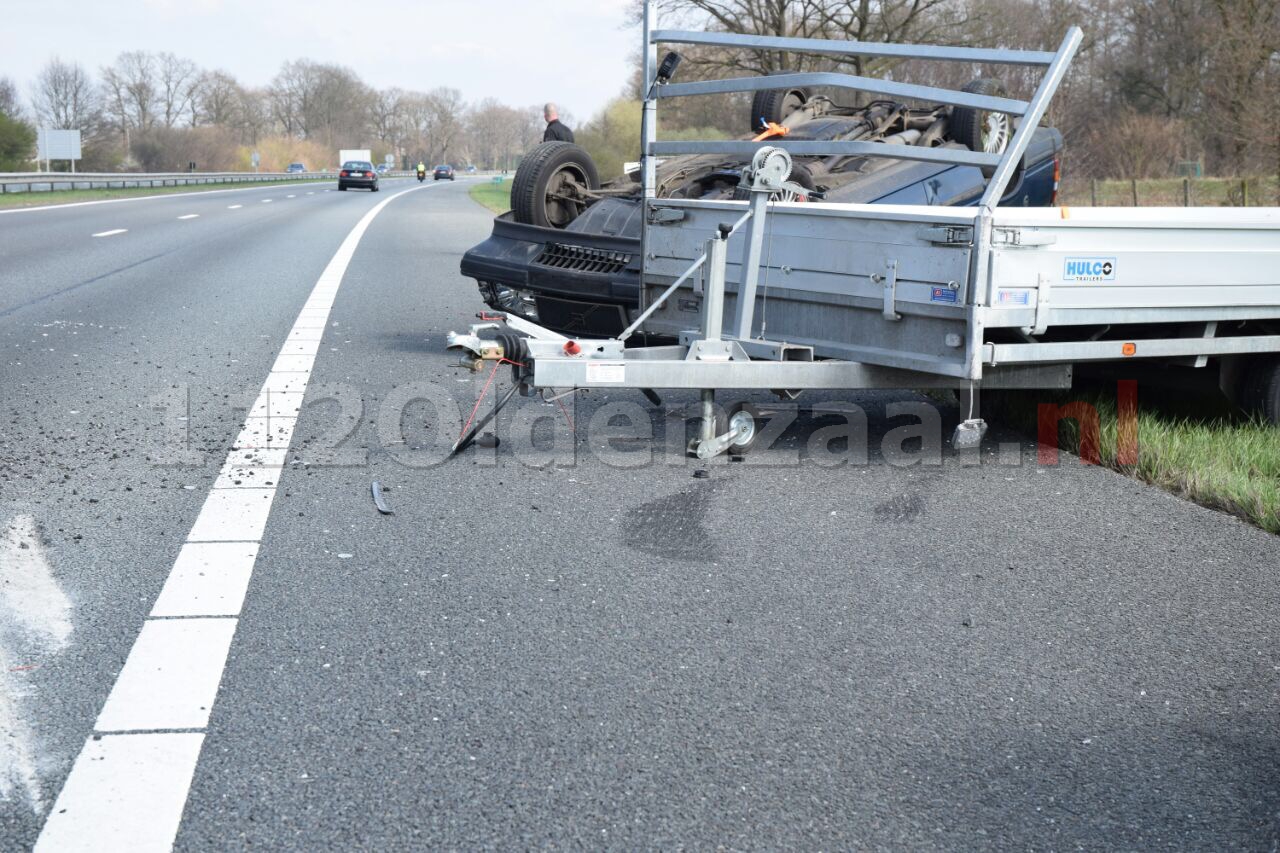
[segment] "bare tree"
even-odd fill
[[[63,61],[55,57],[48,62],[37,76],[34,84],[32,101],[37,118],[42,125],[56,128],[79,129],[85,137],[95,135],[101,120],[101,103],[99,95],[86,69],[77,63]]]
[[[404,120],[404,100],[406,93],[398,88],[390,88],[377,93],[372,103],[371,115],[376,136],[388,148],[399,149],[405,135]]]
[[[243,102],[243,94],[240,86],[233,76],[223,70],[203,72],[194,86],[193,97],[193,124],[238,127],[241,123],[241,109]]]
[[[158,100],[155,61],[151,54],[139,51],[121,53],[115,63],[102,69],[104,99],[107,111],[127,137],[130,131],[150,129],[155,122],[155,113]]]
[[[274,79],[269,90],[271,112],[286,134],[318,141],[330,146],[353,147],[367,143],[371,136],[373,91],[352,71],[344,67],[305,60],[287,62]]]
[[[200,77],[199,69],[193,62],[166,52],[157,55],[154,60],[159,98],[159,116],[165,127],[173,128],[185,119],[194,124],[193,100]]]
[[[464,121],[465,105],[460,91],[446,87],[439,87],[426,94],[426,101],[430,123],[428,129],[430,150],[437,155],[434,159],[440,162],[448,162],[451,154],[460,146],[464,132]]]
[[[466,131],[472,162],[479,167],[489,169],[513,169],[521,156],[540,141],[542,131],[541,112],[539,107],[513,108],[490,98],[483,101],[468,113]]]
[[[716,31],[768,36],[887,42],[935,39],[958,31],[965,18],[954,10],[960,5],[951,0],[770,0],[654,0],[659,13],[679,23]],[[690,50],[687,55],[693,66],[741,74],[773,74],[785,71],[802,71],[844,65],[859,75],[885,66],[885,60],[865,57],[824,57],[773,50],[716,50],[703,48]]]

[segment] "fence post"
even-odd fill
[[[1131,181],[1132,200],[1134,208],[1138,206],[1138,194],[1137,179],[1133,178]]]
[[[1242,179],[1241,188],[1242,206],[1249,207],[1248,183],[1247,179]]]
[[[1098,207],[1097,192],[1097,179],[1091,179],[1091,207]]]
[[[1191,207],[1190,198],[1190,177],[1184,177],[1183,186],[1183,193],[1184,207]]]

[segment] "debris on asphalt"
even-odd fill
[[[490,449],[495,448],[500,444],[500,440],[494,433],[484,433],[476,440],[476,444],[480,447]]]
[[[374,480],[371,485],[372,496],[376,507],[381,514],[388,515],[393,515],[394,511],[386,501],[383,494],[386,490],[378,481]]]
[[[695,478],[702,479],[706,479],[710,477],[710,472],[705,469],[698,469],[694,471],[693,476]]]

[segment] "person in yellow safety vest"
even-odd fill
[[[423,162],[418,162],[416,170],[418,173],[425,173],[426,167]]]

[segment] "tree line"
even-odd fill
[[[84,158],[76,167],[82,171],[164,171],[185,169],[193,161],[201,171],[251,169],[251,153],[259,152],[261,170],[282,170],[289,162],[303,162],[311,169],[333,168],[340,148],[369,148],[379,163],[390,154],[399,168],[418,161],[513,169],[523,152],[539,140],[543,129],[539,107],[512,107],[490,98],[469,105],[458,90],[443,86],[424,91],[396,88],[374,89],[347,67],[305,59],[287,61],[266,87],[245,86],[227,71],[203,69],[191,61],[167,52],[126,51],[95,74],[79,63],[53,57],[34,77],[25,102],[15,81],[0,78],[0,169],[30,168],[34,152],[34,126],[82,130]]]

